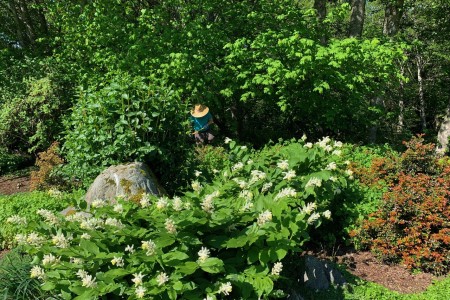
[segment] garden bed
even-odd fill
[[[396,265],[388,265],[378,262],[372,253],[368,252],[357,252],[350,250],[346,250],[335,256],[329,256],[315,253],[315,255],[321,258],[328,259],[347,266],[347,270],[352,274],[362,279],[379,284],[395,291],[402,293],[418,293],[424,291],[432,284],[434,280],[440,278],[427,273],[422,273],[412,274],[407,268]],[[20,192],[28,192],[30,184],[30,176],[22,176],[20,177],[0,177],[0,195],[8,195]],[[0,251],[0,260],[7,251],[7,250]]]

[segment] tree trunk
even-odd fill
[[[327,7],[326,5],[327,1],[325,0],[314,0],[314,4],[313,7],[316,11],[319,22],[319,25],[322,25],[323,20],[326,18],[327,12]],[[326,44],[327,43],[327,39],[325,31],[322,31],[322,35],[320,39],[320,40],[322,44]]]
[[[325,19],[327,11],[326,8],[326,0],[315,0],[314,2],[314,6],[313,6],[317,13],[318,18],[321,22],[322,21]]]
[[[351,8],[352,6],[349,28],[349,37],[361,37],[362,35],[365,17],[365,0],[352,0],[351,3]]]
[[[377,140],[378,126],[376,123],[373,125],[372,125],[369,131],[369,143],[373,143],[372,144],[376,143]],[[371,105],[375,106],[380,107],[383,105],[383,100],[382,96],[377,96],[371,101]],[[378,124],[378,120],[376,120],[377,122]]]
[[[404,126],[404,102],[403,97],[404,97],[403,93],[404,89],[404,84],[403,80],[400,80],[400,94],[398,106],[399,110],[398,120],[396,132],[397,134],[401,134],[403,132]],[[401,69],[401,73],[403,77],[405,72],[403,63],[402,62],[400,67]]]
[[[406,0],[397,0],[393,1],[390,1],[390,2],[386,4],[384,20],[383,25],[383,34],[387,36],[392,36],[396,34],[399,30],[399,26],[400,22],[403,12],[404,2]]]
[[[419,88],[419,109],[421,121],[421,128],[423,133],[426,130],[427,126],[425,110],[424,88],[423,77],[422,78],[423,70],[423,65],[424,67],[423,59],[419,53],[416,58],[417,70],[417,77]]]
[[[16,33],[18,41],[21,47],[26,47],[28,46],[30,42],[22,26],[23,24],[21,20],[20,21],[19,13],[14,0],[9,0],[8,2],[10,11],[13,16],[14,20]]]
[[[22,0],[20,0],[19,6],[20,8],[20,17],[26,29],[26,32],[28,36],[31,45],[35,42],[36,38],[36,34],[30,14],[26,1]]]
[[[450,101],[447,106],[446,112],[441,122],[440,122],[438,134],[437,138],[438,140],[438,144],[436,148],[436,153],[440,155],[444,155],[447,150],[450,134]]]

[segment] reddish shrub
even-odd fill
[[[423,144],[423,140],[420,136],[406,143],[407,149],[398,161],[398,173],[391,177],[389,191],[384,194],[382,207],[364,222],[358,237],[363,245],[367,246],[386,262],[397,263],[402,263],[410,268],[428,271],[438,274],[448,273],[450,269],[450,166],[437,160],[434,154],[434,144]]]
[[[39,167],[38,171],[33,171],[31,174],[31,182],[30,184],[31,190],[42,189],[46,189],[56,184],[57,183],[52,182],[51,173],[53,169],[57,166],[61,165],[64,161],[60,156],[58,152],[59,148],[59,142],[53,142],[51,146],[45,151],[38,154],[38,157],[35,164]]]

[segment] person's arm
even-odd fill
[[[211,114],[207,124],[208,126],[212,124],[214,124],[214,120],[212,115]]]

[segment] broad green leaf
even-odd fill
[[[198,264],[201,268],[203,270],[206,272],[211,273],[217,273],[224,272],[224,266],[223,261],[218,258],[213,258],[215,257],[211,258],[207,258],[204,262],[198,262]]]

